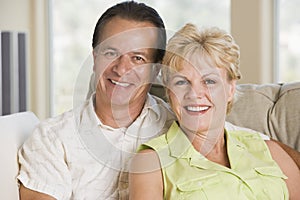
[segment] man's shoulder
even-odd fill
[[[149,98],[151,99],[152,103],[151,102],[152,106],[157,106],[159,109],[164,111],[165,113],[166,111],[172,115],[173,115],[173,112],[169,104],[162,99],[154,95],[149,94]]]
[[[70,110],[59,115],[52,117],[46,119],[41,121],[37,127],[36,126],[35,132],[38,132],[42,134],[49,134],[49,132],[55,133],[57,134],[66,130],[72,130],[75,124],[74,110]]]
[[[162,99],[156,96],[152,95],[150,95],[150,99],[151,97],[155,103],[151,106],[153,107],[157,107],[155,108],[159,109],[159,114],[161,115],[160,117],[161,119],[164,118],[165,126],[165,130],[164,128],[163,133],[167,131],[170,126],[176,118],[173,111],[172,110],[169,104]],[[163,117],[164,116],[166,117]]]
[[[63,124],[67,124],[73,121],[74,121],[74,110],[70,110],[56,116],[50,117],[40,122],[40,126],[46,127],[50,127],[61,126]]]
[[[53,129],[51,130],[58,129],[64,129],[76,126],[77,121],[81,118],[83,114],[88,107],[89,103],[89,101],[85,101],[84,103],[77,107],[70,110],[64,112],[56,116],[51,117],[41,121],[39,125],[39,127],[41,127],[47,129]]]
[[[168,106],[169,107],[167,103],[162,99],[161,98],[151,94],[149,94],[148,97],[152,99],[159,104],[161,104],[165,106]]]

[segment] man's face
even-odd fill
[[[145,97],[149,88],[149,84],[153,79],[156,74],[153,64],[155,57],[157,42],[157,30],[153,24],[149,22],[140,22],[123,19],[116,17],[106,23],[101,33],[100,44],[95,48],[93,53],[94,61],[94,71],[96,75],[96,80],[98,80],[96,92],[98,93],[97,98],[100,98],[101,103],[109,103],[115,105],[127,105],[128,103]]]

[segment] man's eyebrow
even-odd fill
[[[141,50],[142,51],[137,50],[133,50],[133,51],[128,52],[131,53],[134,55],[140,55],[148,59],[150,59],[152,55],[151,54],[151,53]]]
[[[147,55],[147,52],[146,52],[142,50],[135,50],[131,51],[128,51],[134,54],[136,54],[145,55],[143,56]]]
[[[106,46],[99,46],[101,47],[98,49],[102,50],[108,50],[106,49],[117,51],[117,48],[115,48],[110,46],[104,45]]]

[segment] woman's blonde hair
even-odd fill
[[[239,46],[235,42],[232,36],[226,32],[216,27],[205,28],[198,30],[196,26],[192,24],[187,24],[177,32],[169,41],[167,45],[166,52],[163,60],[162,75],[164,85],[167,86],[169,81],[169,76],[172,72],[181,70],[184,61],[189,62],[185,59],[195,53],[199,53],[199,56],[203,56],[211,59],[217,67],[226,69],[229,81],[233,80],[237,80],[241,78],[239,66],[240,60],[240,53]],[[229,102],[227,111],[229,111],[231,107],[232,102]],[[169,92],[167,87],[166,89],[167,93]]]

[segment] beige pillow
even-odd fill
[[[263,85],[247,84],[241,84],[237,86],[237,92],[238,94],[236,98],[231,111],[227,117],[227,121],[231,122],[236,125],[245,127],[250,128],[268,135],[273,138],[276,137],[269,129],[269,113],[271,112],[275,102],[278,96],[278,93],[280,89],[280,85],[274,84]]]
[[[275,103],[274,106],[269,115],[270,126],[270,130],[276,137],[280,141],[300,151],[300,82],[297,83],[285,84],[281,88],[278,99]]]

